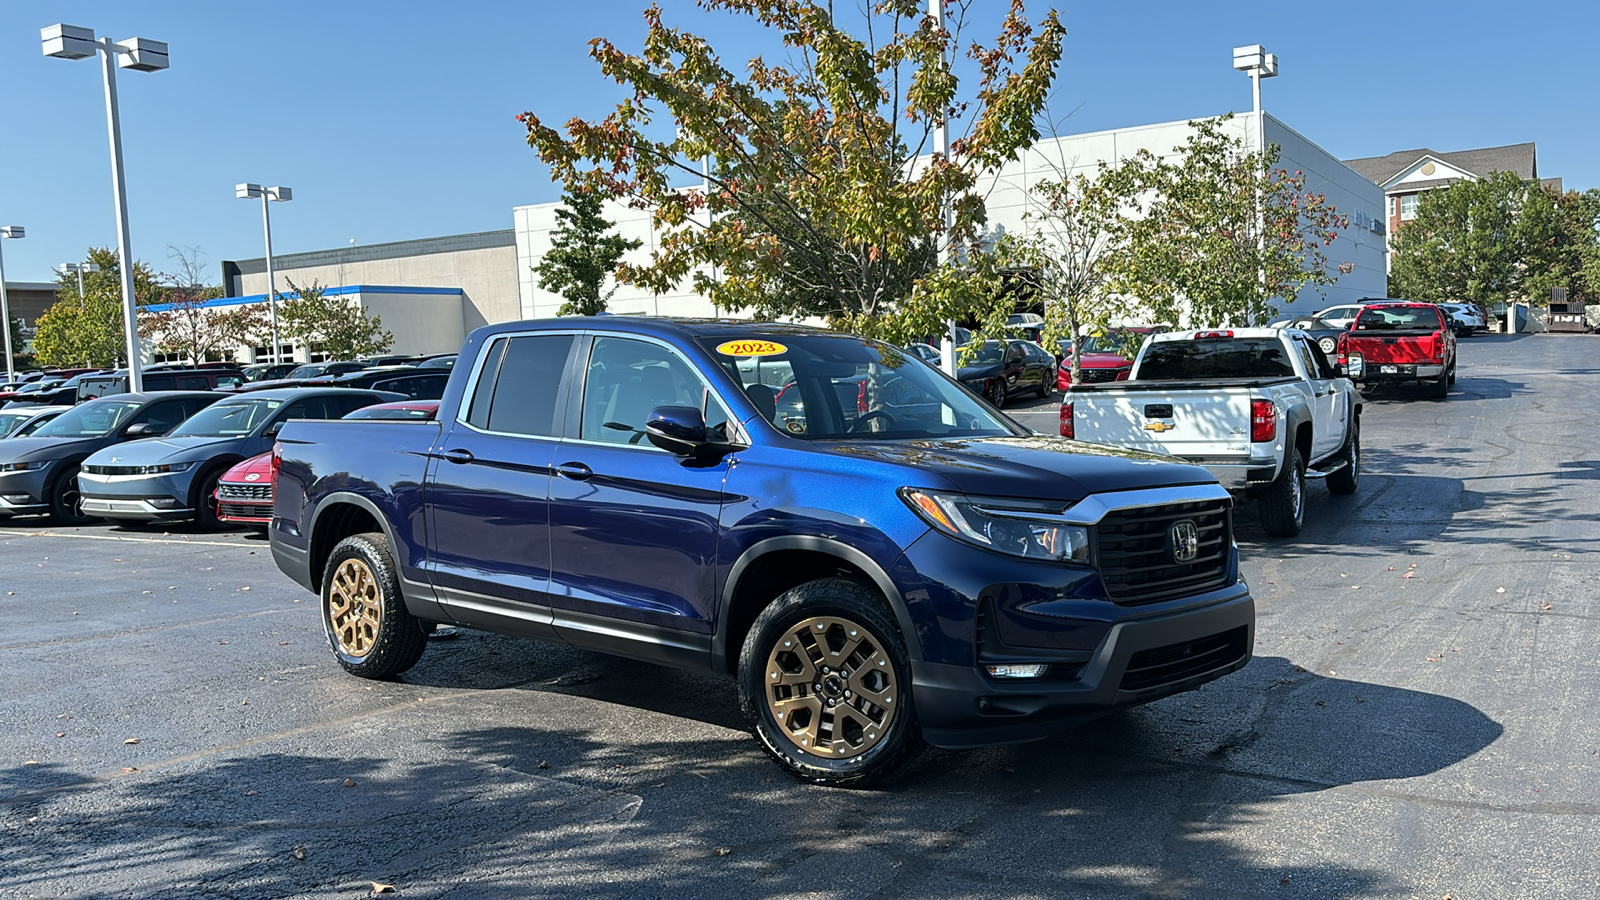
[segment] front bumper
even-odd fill
[[[47,496],[50,475],[54,465],[41,469],[0,474],[0,516],[7,516],[45,513],[49,511]]]
[[[1253,599],[1241,582],[1237,595],[1221,602],[1160,617],[1123,622],[1113,625],[1075,681],[996,680],[976,667],[921,662],[913,665],[914,695],[925,741],[940,748],[959,749],[1038,740],[1112,711],[1149,702],[1198,687],[1244,667],[1250,661],[1254,642],[1255,613]]]
[[[219,493],[217,498],[219,519],[230,522],[266,525],[271,523],[273,506],[272,501],[245,500],[232,498],[222,498]]]
[[[162,475],[104,475],[82,472],[79,477],[83,511],[87,514],[106,518],[144,521],[191,518],[195,512],[188,499],[190,472]]]

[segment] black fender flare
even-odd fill
[[[382,511],[368,498],[352,491],[337,491],[319,499],[312,513],[311,519],[307,526],[305,538],[308,556],[316,546],[317,529],[324,513],[333,506],[344,504],[355,505],[370,514],[380,527],[393,552],[398,555],[399,547],[388,516]],[[316,576],[312,568],[320,567],[323,561],[312,558],[308,558],[308,576]],[[320,578],[313,577],[312,580],[320,583]],[[396,566],[401,562],[397,559]]]
[[[914,663],[922,661],[921,646],[903,596],[885,570],[867,554],[854,547],[834,539],[815,535],[780,535],[758,541],[743,552],[731,567],[718,598],[716,625],[712,638],[711,652],[713,669],[725,670],[728,647],[728,629],[732,604],[740,581],[750,566],[769,553],[791,550],[802,550],[830,555],[849,563],[864,572],[886,599]]]
[[[1296,448],[1296,436],[1300,426],[1309,424],[1312,428],[1312,448],[1315,444],[1315,429],[1312,413],[1309,407],[1305,405],[1297,405],[1288,411],[1284,433],[1285,437],[1285,446],[1283,454],[1284,465],[1286,465],[1291,451]],[[1308,449],[1304,462],[1309,467],[1312,461],[1309,454],[1313,451]]]

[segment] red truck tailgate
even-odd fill
[[[1368,366],[1380,364],[1402,364],[1435,363],[1443,356],[1440,338],[1437,334],[1386,335],[1349,333],[1345,336],[1345,352],[1362,354]]]

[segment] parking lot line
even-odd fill
[[[82,534],[71,534],[48,531],[8,535],[5,537],[31,538],[44,537],[54,537],[121,542],[158,543],[194,546],[218,546],[251,548],[264,545],[227,541],[203,541],[162,538],[149,538],[126,536]]]

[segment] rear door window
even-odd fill
[[[537,334],[498,339],[489,350],[469,407],[467,423],[486,431],[517,435],[553,436],[557,434],[557,405],[561,384],[575,336],[567,334]]]

